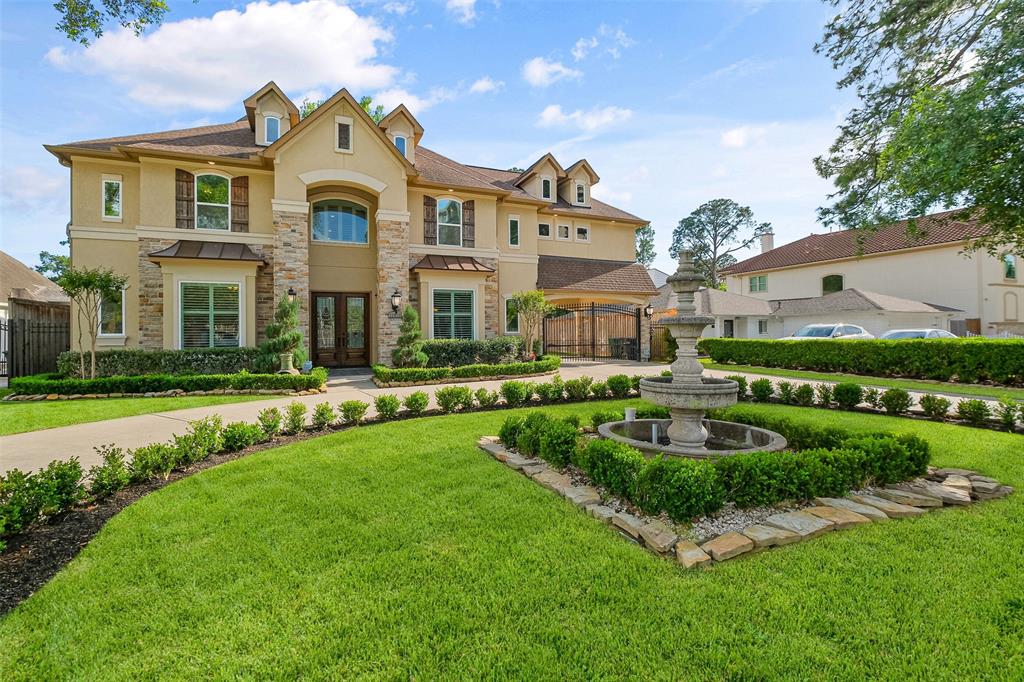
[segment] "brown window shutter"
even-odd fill
[[[231,179],[231,232],[249,232],[249,180],[248,176],[239,176]]]
[[[423,234],[424,244],[429,245],[437,245],[437,202],[433,197],[425,196],[423,200]]]
[[[475,201],[471,200],[463,202],[463,224],[462,245],[466,248],[475,248]]]
[[[194,229],[195,225],[195,178],[192,173],[181,169],[176,169],[176,228],[181,229]]]

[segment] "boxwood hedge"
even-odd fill
[[[117,349],[96,351],[97,377],[130,376],[154,374],[167,375],[229,374],[256,368],[260,349],[251,347],[227,348],[172,350]],[[82,378],[79,373],[79,352],[69,351],[58,356],[57,373],[63,377],[72,378]],[[87,373],[91,361],[86,353],[85,365]]]
[[[707,338],[700,341],[697,348],[718,363],[828,372],[837,372],[886,377],[903,377],[968,383],[989,382],[1010,385],[1024,385],[1024,339],[1002,339],[972,338],[968,339],[884,340],[800,341]]]
[[[181,390],[186,392],[224,389],[243,390],[306,390],[322,387],[327,380],[327,369],[315,368],[308,374],[293,375],[285,374],[252,374],[248,373],[187,375],[155,374],[139,376],[112,376],[93,379],[67,379],[54,374],[12,378],[9,386],[14,393],[30,395],[47,394],[71,395],[162,392],[172,390]]]
[[[381,365],[374,365],[373,370],[374,377],[380,384],[434,382],[438,382],[448,379],[482,379],[492,377],[536,374],[554,371],[560,366],[560,358],[549,354],[535,361],[500,364],[477,364],[454,367],[394,368]]]

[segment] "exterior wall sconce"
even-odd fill
[[[654,309],[652,304],[648,303],[644,310],[643,310],[645,317],[650,318],[653,316]]]
[[[396,289],[391,296],[391,304],[393,312],[397,312],[401,306],[402,300],[402,296],[400,291]]]
[[[290,303],[294,303],[297,295],[297,293],[293,287],[289,287],[287,294]]]

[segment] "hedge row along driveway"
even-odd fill
[[[901,377],[970,383],[987,382],[1009,385],[1024,385],[1024,339],[988,339],[984,338],[916,340],[808,340],[804,341],[745,339],[709,339],[700,340],[697,348],[717,363],[831,372],[840,372],[887,377]]]

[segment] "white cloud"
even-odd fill
[[[156,108],[178,108],[217,111],[236,104],[272,77],[283,87],[305,90],[324,87],[332,92],[343,85],[355,92],[388,87],[396,79],[398,68],[378,62],[380,44],[390,42],[394,36],[372,18],[359,16],[350,8],[332,0],[309,0],[295,4],[264,1],[248,3],[243,10],[222,10],[211,16],[166,23],[142,37],[124,29],[105,34],[88,48],[52,48],[45,58],[59,68],[105,75],[123,88],[130,98]]]
[[[578,39],[572,51],[572,55],[576,61],[580,61],[586,57],[587,53],[598,45],[598,41],[596,37],[592,37],[588,38],[582,38]]]
[[[416,95],[402,88],[392,88],[378,92],[373,95],[374,104],[383,105],[385,112],[389,112],[400,104],[404,104],[414,115],[421,113],[441,102],[453,100],[458,95],[451,89],[438,87],[431,89],[426,97]]]
[[[400,16],[404,16],[413,9],[413,2],[403,2],[394,0],[384,3],[381,8],[384,12]]]
[[[526,82],[535,87],[547,87],[560,80],[567,78],[578,78],[582,76],[581,71],[567,67],[560,62],[550,61],[542,57],[536,57],[526,62],[522,68],[522,75]]]
[[[720,140],[722,146],[729,148],[740,149],[746,147],[751,144],[763,141],[767,130],[765,127],[744,125],[727,130],[721,133]]]
[[[503,81],[496,81],[488,76],[484,76],[473,83],[470,88],[471,93],[479,94],[497,91],[503,88],[505,84]]]
[[[3,169],[0,173],[0,198],[6,207],[24,210],[37,207],[42,203],[67,200],[66,188],[67,184],[67,173],[56,174],[46,171],[36,166],[21,165]]]
[[[566,113],[561,106],[552,104],[546,107],[540,114],[537,121],[538,127],[548,127],[571,126],[589,132],[594,132],[629,120],[633,114],[632,110],[613,106],[601,107],[595,107],[588,111],[578,110]]]
[[[636,42],[620,27],[612,27],[602,23],[598,28],[595,35],[588,37],[582,37],[577,40],[571,51],[575,61],[581,61],[589,54],[595,51],[599,46],[603,46],[601,53],[616,59],[621,56],[621,50],[631,47]]]
[[[470,25],[476,18],[475,0],[446,0],[445,9],[460,23]]]

